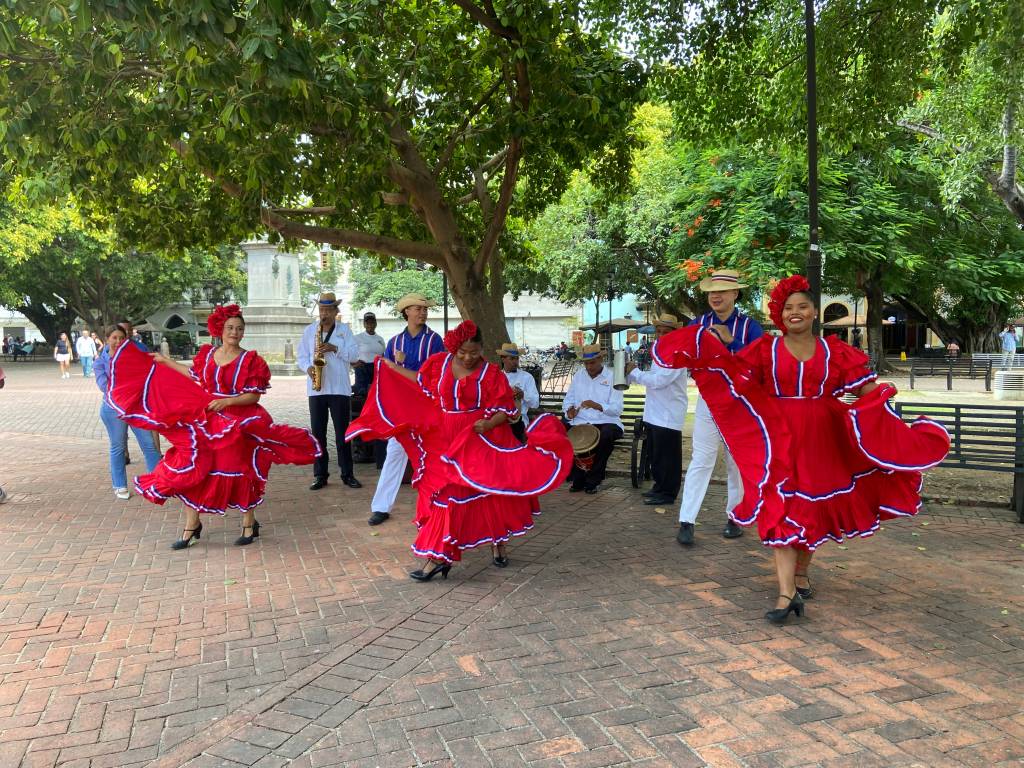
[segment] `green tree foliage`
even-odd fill
[[[641,68],[618,53],[603,30],[584,26],[577,1],[531,0],[423,2],[419,0],[382,0],[165,3],[13,0],[0,7],[0,133],[9,170],[24,177],[23,189],[39,196],[66,180],[89,207],[114,216],[120,236],[139,247],[198,247],[240,241],[261,228],[292,238],[420,261],[447,271],[461,313],[479,320],[489,338],[504,338],[502,260],[515,249],[505,229],[509,216],[530,217],[562,191],[571,172],[604,146],[612,160],[628,146],[627,120],[641,86]]]
[[[355,288],[353,299],[354,309],[374,307],[378,305],[394,306],[403,295],[413,292],[421,293],[439,306],[443,300],[442,275],[437,271],[411,261],[401,261],[385,266],[375,259],[363,257],[354,261],[349,277]]]
[[[900,124],[921,136],[926,150],[942,163],[943,193],[948,203],[954,205],[977,192],[978,186],[987,186],[1004,204],[1020,224],[1024,226],[1024,187],[1019,180],[1019,148],[1024,140],[1024,126],[1020,117],[1024,87],[1024,3],[999,1],[984,4],[986,13],[976,13],[978,3],[949,4],[937,17],[933,32],[930,67],[915,104],[909,108]],[[949,50],[967,49],[963,56],[949,56]]]
[[[139,322],[159,308],[192,297],[199,300],[222,301],[243,291],[245,276],[239,267],[240,254],[232,248],[209,252],[195,250],[175,255],[118,250],[110,234],[86,225],[71,204],[61,207],[29,208],[7,205],[0,209],[0,242],[7,244],[0,251],[0,302],[25,314],[51,343],[61,330],[68,330],[77,316],[94,329],[124,318]],[[17,247],[10,245],[20,233]]]

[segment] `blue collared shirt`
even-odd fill
[[[393,337],[388,341],[385,351],[385,358],[396,363],[395,350],[399,349],[403,351],[405,355],[403,367],[413,371],[418,371],[426,359],[436,353],[444,350],[443,340],[439,334],[425,326],[417,336],[410,336],[407,329]]]
[[[109,346],[105,345],[94,363],[93,372],[96,384],[102,393],[106,393],[109,377],[110,357]],[[132,343],[142,351],[148,354],[149,352],[148,348],[142,343],[133,339]]]
[[[1003,331],[1000,335],[1002,342],[1002,351],[1007,352],[1015,352],[1017,348],[1017,338],[1014,332],[1010,331]]]
[[[722,324],[728,327],[734,339],[727,346],[729,351],[735,353],[758,338],[764,335],[763,329],[756,320],[742,313],[735,307],[733,313],[724,321],[720,320],[714,311],[710,311],[694,319],[690,325],[701,325],[708,329],[717,324]]]

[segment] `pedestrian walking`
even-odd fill
[[[72,345],[66,332],[61,332],[54,346],[54,359],[58,362],[62,379],[70,379],[70,366],[72,358]]]
[[[75,342],[75,349],[79,357],[82,367],[83,377],[91,377],[93,365],[97,353],[95,345],[88,329],[83,329],[79,337]]]
[[[1017,338],[1013,324],[1008,324],[1005,329],[1000,335],[1001,349],[1001,366],[1003,370],[1009,370],[1012,366],[1013,361],[1017,348]]]
[[[130,498],[126,468],[127,440],[129,424],[119,418],[117,410],[108,402],[107,393],[112,383],[110,364],[112,358],[129,337],[121,326],[114,325],[106,329],[107,346],[96,360],[94,368],[95,380],[97,386],[104,396],[100,408],[100,418],[108,434],[109,446],[109,460],[111,479],[115,496],[119,499],[126,500]],[[132,424],[131,429],[142,451],[148,471],[152,472],[156,467],[160,458],[151,433],[145,424]]]

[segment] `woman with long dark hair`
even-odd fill
[[[256,352],[241,348],[245,325],[239,306],[216,307],[207,322],[211,337],[221,339],[221,346],[203,345],[189,367],[156,353],[146,355],[130,344],[123,344],[112,357],[107,400],[123,420],[159,431],[172,445],[154,471],[135,480],[136,489],[148,500],[159,505],[175,497],[186,505],[186,519],[182,537],[172,544],[172,549],[185,549],[201,538],[200,513],[223,515],[231,508],[243,512],[242,533],[234,543],[239,546],[249,545],[261,534],[254,510],[262,502],[270,468],[273,463],[312,464],[320,450],[310,431],[274,422],[258,401],[270,386],[270,371],[265,361]]]
[[[743,500],[730,514],[741,526],[756,523],[763,543],[773,549],[779,588],[777,605],[765,615],[770,622],[783,623],[791,613],[802,616],[805,600],[813,595],[808,572],[815,549],[825,542],[872,535],[884,520],[915,515],[920,508],[921,471],[940,463],[949,450],[949,436],[942,426],[922,418],[908,427],[887,405],[896,390],[891,384],[878,384],[865,354],[833,336],[822,340],[812,332],[818,309],[802,275],[782,280],[771,293],[770,315],[784,335],[762,337],[733,357],[712,329],[693,327],[674,332],[656,342],[652,355],[661,366],[689,368],[738,464],[743,484]],[[860,398],[850,406],[839,399],[849,392]]]
[[[430,356],[417,373],[378,357],[375,375],[361,416],[348,428],[347,440],[362,435],[377,439],[397,437],[413,461],[418,500],[415,523],[420,530],[412,547],[414,555],[427,560],[426,566],[409,573],[414,580],[428,581],[438,574],[446,578],[453,563],[461,559],[461,551],[490,544],[494,566],[507,567],[506,542],[530,529],[539,507],[537,498],[565,481],[574,458],[562,424],[553,416],[541,416],[530,424],[525,445],[515,437],[507,422],[517,414],[513,392],[501,368],[483,359],[481,334],[475,324],[466,320],[444,337],[446,351]]]

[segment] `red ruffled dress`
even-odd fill
[[[762,542],[770,546],[791,546],[812,551],[827,540],[872,536],[883,520],[917,514],[921,506],[922,471],[940,463],[949,451],[949,435],[941,425],[923,418],[907,426],[887,403],[897,390],[886,383],[849,405],[839,398],[878,378],[869,368],[867,356],[834,336],[820,341],[812,359],[800,362],[791,354],[780,337],[764,336],[734,356],[728,353],[719,339],[701,327],[689,327],[673,332],[656,342],[652,354],[661,366],[689,368],[740,470],[745,497],[731,514],[737,523],[749,525],[756,521]]]
[[[135,426],[158,431],[171,445],[153,472],[136,477],[135,488],[146,499],[158,505],[173,497],[202,513],[224,514],[230,508],[246,511],[262,503],[270,467],[274,463],[312,464],[321,449],[309,430],[274,423],[266,410],[258,404],[229,407],[216,414],[205,410],[212,400],[248,393],[265,393],[270,385],[270,371],[265,361],[254,351],[246,351],[226,366],[216,365],[213,345],[204,345],[194,358],[192,372],[193,382],[151,358],[131,344],[122,344],[112,358],[106,400],[118,413],[120,418]]]
[[[539,512],[538,497],[564,483],[573,464],[573,452],[560,420],[547,414],[529,424],[526,445],[519,442],[506,422],[480,436],[473,431],[474,423],[502,411],[513,419],[517,413],[513,392],[500,368],[484,361],[469,375],[457,380],[453,375],[451,354],[443,352],[429,357],[419,370],[417,383],[405,378],[377,360],[374,379],[361,414],[348,428],[346,440],[361,435],[368,439],[397,438],[412,461],[414,472],[412,481],[419,494],[415,522],[420,531],[412,548],[415,555],[451,562],[461,560],[461,551],[485,544],[502,543],[533,528],[533,515]]]

